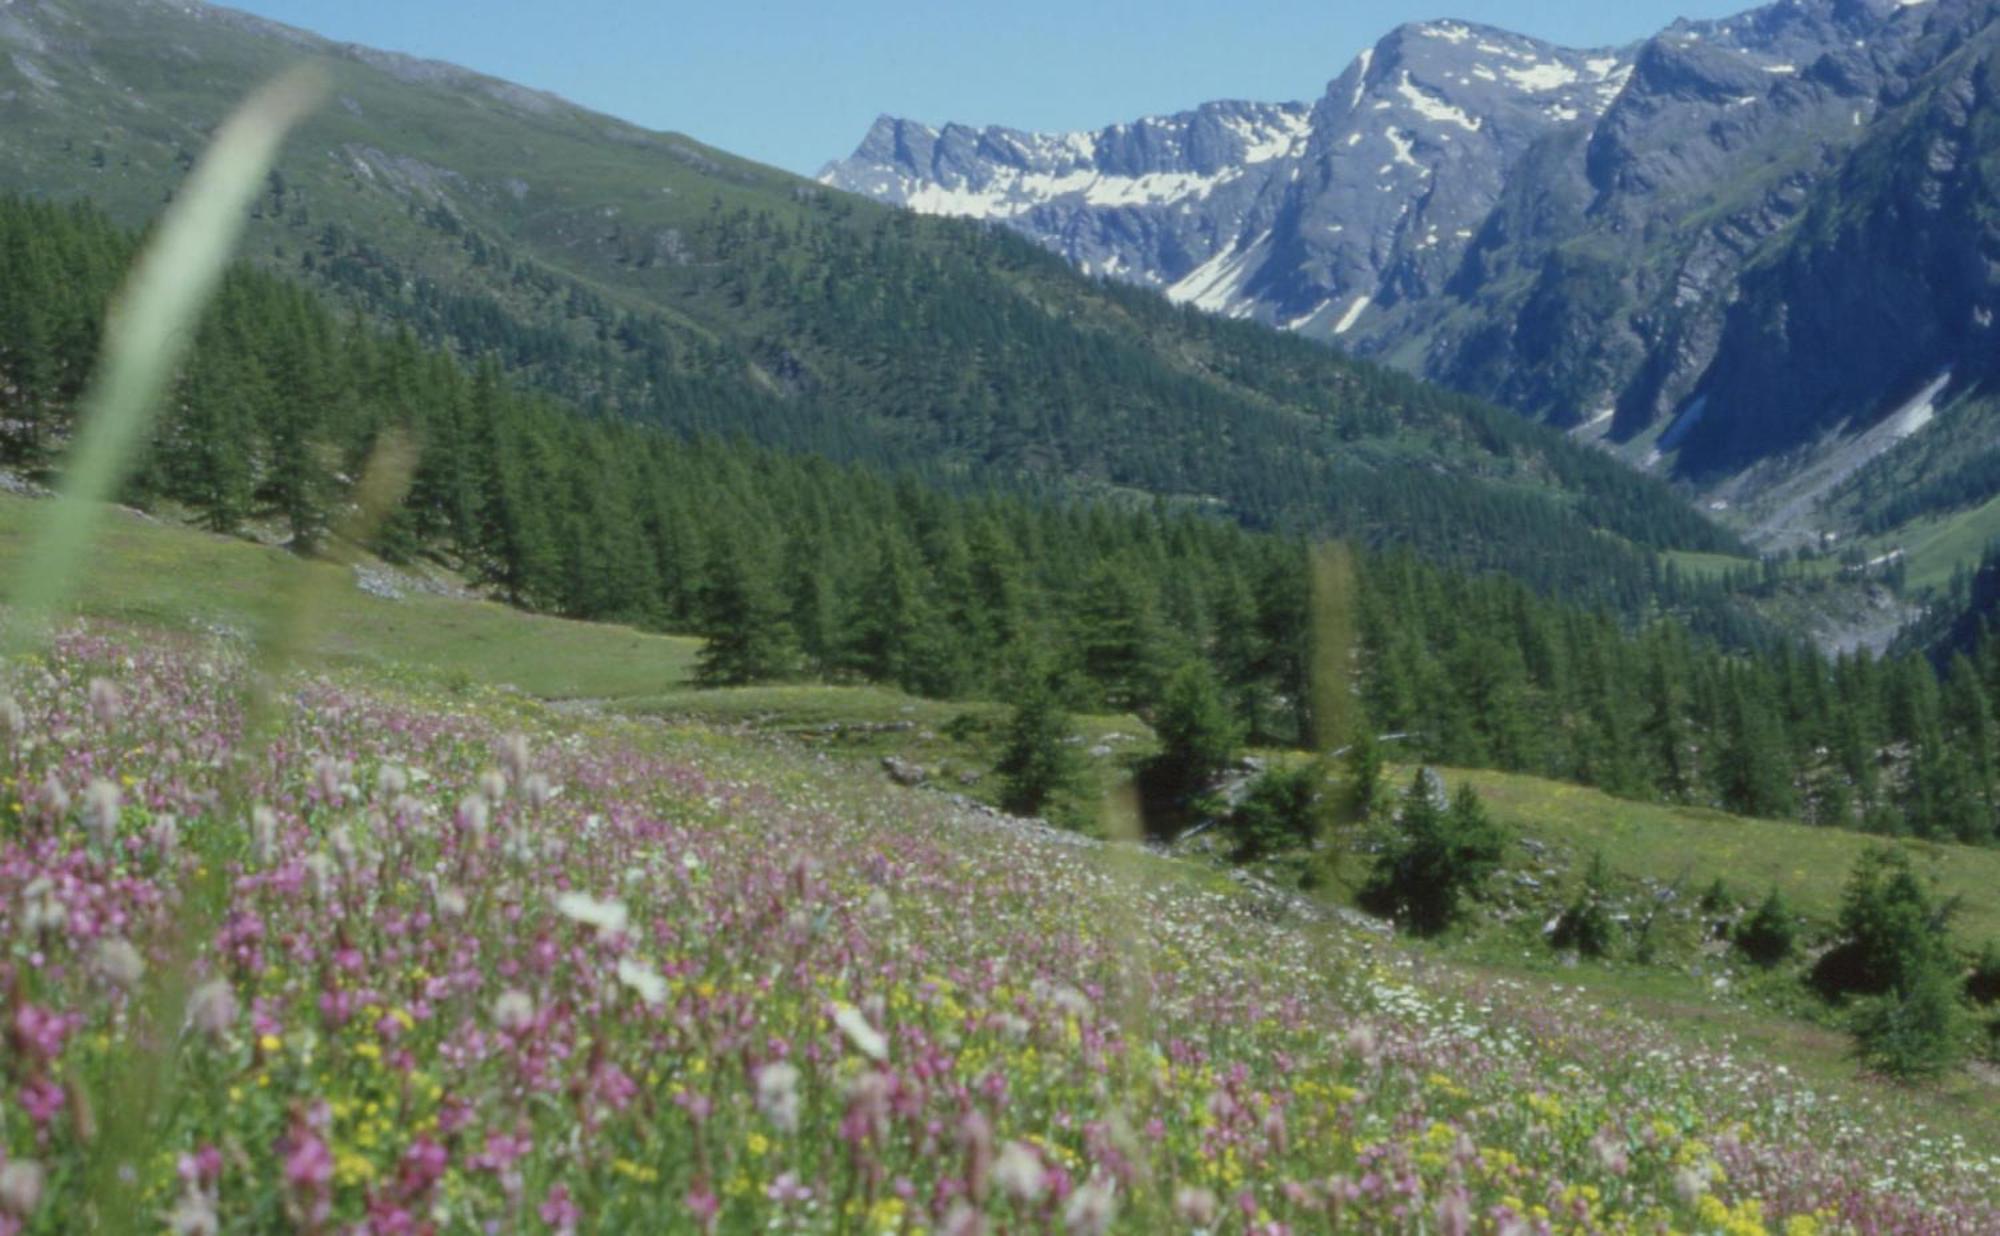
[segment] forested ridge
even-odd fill
[[[300,268],[384,319],[410,324],[420,338],[467,355],[495,355],[507,372],[587,408],[681,431],[723,433],[876,466],[922,465],[977,479],[1025,478],[1086,493],[1137,491],[1203,503],[1257,529],[1331,532],[1375,545],[1402,544],[1455,567],[1503,569],[1563,594],[1637,610],[1652,589],[1647,548],[1741,550],[1733,539],[1654,482],[1508,413],[1249,324],[1222,321],[1118,284],[1085,285],[1053,257],[1008,232],[899,214],[857,222],[847,201],[818,195],[789,222],[769,211],[715,211],[678,235],[689,253],[714,256],[671,275],[689,300],[720,303],[754,327],[747,360],[764,389],[741,386],[742,354],[515,261],[507,277],[536,292],[546,325],[528,330],[484,299],[409,276],[393,259],[336,228],[324,228],[300,256]],[[510,264],[500,248],[445,214],[433,221],[461,238],[469,262]]]

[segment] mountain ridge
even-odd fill
[[[1259,168],[1255,195],[1157,194],[1146,202],[1093,201],[1073,188],[997,217],[1090,271],[1140,283],[1212,312],[1258,320],[1372,357],[1572,430],[1734,506],[1764,486],[1769,461],[1797,453],[1799,469],[1902,406],[1946,366],[1896,372],[1863,363],[1886,347],[1881,332],[1821,330],[1815,387],[1841,390],[1838,408],[1822,408],[1786,385],[1784,374],[1815,358],[1781,348],[1788,364],[1759,364],[1758,334],[1802,287],[1766,288],[1796,228],[1892,132],[1974,45],[1992,37],[2000,7],[1987,0],[1784,0],[1728,19],[1680,22],[1622,49],[1567,49],[1469,23],[1433,22],[1400,26],[1349,65],[1312,106],[1309,134],[1275,166]],[[921,210],[942,208],[988,172],[954,164],[933,184],[868,145],[828,166],[820,179]],[[1957,299],[1990,314],[2000,282],[1958,279]],[[1962,364],[1946,404],[1976,389]],[[1772,547],[1811,540],[1819,529],[1803,529]],[[1761,327],[1742,301],[1765,306]]]

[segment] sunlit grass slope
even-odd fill
[[[311,644],[300,652],[326,662],[402,667],[449,680],[513,686],[540,697],[605,698],[653,694],[677,688],[687,680],[699,642],[605,624],[583,623],[527,614],[490,602],[411,591],[395,600],[362,591],[350,569],[329,563],[305,562],[281,550],[207,534],[122,513],[106,521],[78,593],[81,613],[181,628],[224,629],[251,636],[283,617],[284,598],[295,594],[302,577],[317,580]],[[0,494],[0,582],[8,578],[36,521],[50,508],[46,503]]]
[[[1629,877],[1681,882],[1696,894],[1719,876],[1745,895],[1776,884],[1801,913],[1828,921],[1836,914],[1847,878],[1860,854],[1885,840],[1853,831],[1733,816],[1718,811],[1625,801],[1588,788],[1505,773],[1452,770],[1448,781],[1475,785],[1495,817],[1517,836],[1552,843],[1584,857],[1601,852],[1614,870]],[[1941,894],[1962,899],[1955,923],[1957,934],[1973,945],[2000,936],[2000,851],[1906,840],[1920,874],[1935,880]]]

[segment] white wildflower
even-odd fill
[[[148,844],[160,859],[171,859],[177,848],[179,834],[179,822],[175,814],[163,813],[153,817],[148,832]]]
[[[788,1134],[797,1130],[800,1116],[800,1100],[798,1092],[799,1072],[795,1066],[786,1061],[778,1061],[764,1066],[756,1075],[756,1102],[758,1110],[778,1128]]]
[[[188,1021],[195,1029],[218,1038],[227,1033],[237,1020],[239,1009],[236,995],[228,980],[214,978],[195,989],[188,1001]]]
[[[70,810],[71,800],[69,793],[58,778],[54,769],[50,769],[39,788],[39,800],[46,819],[51,823],[60,823]]]
[[[38,1209],[43,1195],[45,1182],[43,1169],[38,1162],[30,1159],[14,1158],[0,1166],[0,1213],[5,1213],[17,1219],[26,1219]]]
[[[95,965],[98,973],[115,986],[128,989],[136,985],[145,970],[144,961],[137,949],[127,940],[121,937],[108,937],[98,943],[95,956]]]
[[[189,1186],[172,1212],[167,1215],[166,1220],[171,1236],[216,1236],[220,1231],[220,1223],[214,1199],[206,1192]]]
[[[536,809],[544,808],[559,795],[560,791],[553,784],[548,777],[538,772],[528,774],[522,783],[523,796],[530,806]]]
[[[614,900],[600,900],[584,893],[572,891],[559,894],[554,901],[559,913],[572,920],[595,928],[608,936],[624,932],[628,921],[628,913],[624,903]]]
[[[884,1035],[873,1027],[859,1009],[841,1002],[834,1007],[833,1018],[836,1026],[853,1047],[867,1057],[878,1062],[886,1059],[888,1052],[888,1043]]]
[[[91,681],[88,688],[90,710],[99,722],[107,726],[115,725],[122,715],[124,707],[122,695],[116,685],[109,680],[98,678]]]
[[[478,779],[478,792],[488,803],[496,805],[504,802],[508,787],[507,777],[497,770],[489,769],[481,773]]]
[[[1072,1194],[1063,1208],[1063,1219],[1066,1230],[1086,1236],[1100,1236],[1108,1230],[1115,1215],[1115,1183],[1106,1177],[1095,1175]]]
[[[482,794],[477,792],[466,795],[460,802],[457,811],[457,820],[459,828],[468,835],[474,845],[482,845],[487,832],[490,814],[489,800]]]
[[[503,741],[500,753],[501,759],[509,774],[518,782],[525,776],[531,764],[532,754],[528,739],[523,734],[515,733],[507,736]]]
[[[657,1006],[665,1002],[668,992],[667,983],[654,967],[630,958],[620,958],[616,970],[619,981],[632,989],[648,1004]]]
[[[994,1165],[994,1179],[1004,1192],[1016,1201],[1031,1206],[1039,1202],[1046,1192],[1046,1172],[1042,1159],[1034,1149],[1022,1142],[1009,1140],[1001,1148]]]
[[[81,818],[94,845],[107,850],[115,844],[121,812],[121,792],[117,784],[107,779],[100,778],[92,781],[85,792]]]
[[[517,1033],[532,1027],[536,1015],[535,1002],[531,995],[518,989],[507,989],[494,1001],[493,1012],[495,1023],[504,1031]]]
[[[251,816],[251,844],[253,861],[260,867],[269,866],[274,862],[276,855],[278,822],[275,812],[261,804],[253,808]]]
[[[39,875],[27,885],[22,894],[25,905],[23,924],[28,934],[35,935],[45,931],[58,931],[66,928],[69,919],[68,908],[56,893],[54,883],[45,875]]]
[[[1176,1217],[1183,1223],[1198,1229],[1206,1229],[1214,1224],[1219,1212],[1219,1203],[1215,1194],[1209,1189],[1183,1185],[1176,1193],[1174,1206]]]
[[[1675,1172],[1673,1184],[1675,1194],[1684,1207],[1693,1207],[1708,1191],[1708,1169],[1704,1164],[1682,1166]]]
[[[337,868],[334,860],[322,852],[315,852],[306,859],[304,864],[312,885],[315,898],[322,902],[330,900],[335,892]]]

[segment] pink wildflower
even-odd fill
[[[566,1234],[575,1232],[581,1213],[572,1200],[566,1186],[559,1183],[552,1186],[546,1198],[538,1209],[538,1214],[543,1223],[558,1233]]]

